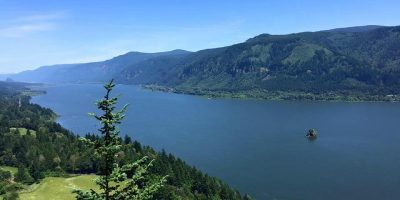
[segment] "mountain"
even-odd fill
[[[339,32],[350,33],[363,32],[367,32],[378,28],[382,28],[386,26],[372,25],[367,25],[365,26],[358,26],[342,28],[338,28],[329,30],[326,31],[329,32]]]
[[[11,74],[0,74],[0,81],[4,81],[5,80],[9,77],[13,75]]]
[[[42,82],[71,82],[71,78],[76,82],[106,81],[114,76],[119,83],[136,84],[151,84],[168,87],[182,92],[206,94],[211,92],[236,93],[244,93],[249,96],[249,91],[255,91],[265,94],[273,92],[296,92],[318,94],[326,94],[362,96],[373,95],[383,96],[400,93],[400,27],[362,26],[315,32],[307,32],[283,35],[277,35],[261,34],[242,43],[220,48],[203,50],[191,53],[183,51],[164,53],[149,54],[135,53],[131,56],[125,55],[104,62],[41,68],[32,72],[27,72],[11,77],[16,80],[28,81],[23,74]],[[118,61],[123,58],[124,62]]]
[[[146,60],[159,57],[177,57],[185,55],[191,52],[180,50],[167,51],[169,52],[152,53],[130,52],[126,54],[118,56],[106,61],[98,62],[75,64],[64,64],[41,67],[35,70],[25,71],[15,75],[11,76],[12,79],[18,81],[38,82],[47,83],[76,83],[99,82],[105,82],[110,80],[115,75],[119,74],[123,71],[124,67],[145,61]]]
[[[177,88],[183,91],[204,90],[211,91],[238,92],[254,90],[281,91],[297,91],[317,94],[321,93],[338,92],[344,94],[358,92],[365,94],[377,95],[398,94],[400,84],[400,27],[360,27],[352,29],[333,31],[308,32],[285,35],[275,35],[263,34],[250,39],[245,42],[227,47],[200,51],[187,55],[172,66],[164,66],[169,69],[162,72],[156,80],[152,75],[145,84],[151,83]],[[135,68],[127,68],[123,74],[135,74],[135,76],[127,76],[125,82],[137,83],[140,72]],[[365,31],[354,31],[356,29]],[[144,76],[140,80],[145,80]]]

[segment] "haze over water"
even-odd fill
[[[118,85],[114,94],[122,94],[121,104],[130,103],[126,117],[121,127],[122,134],[127,133],[145,145],[149,145],[158,150],[164,149],[209,174],[218,177],[243,193],[249,193],[257,199],[394,199],[400,195],[400,127],[400,103],[368,103],[298,102],[246,100],[207,99],[200,97],[148,91],[137,86],[125,85]],[[52,109],[60,115],[59,122],[65,127],[82,136],[88,132],[95,132],[98,126],[96,121],[88,117],[87,113],[97,111],[94,102],[102,97],[104,92],[101,85],[91,84],[61,85],[46,88],[47,94],[34,97],[33,102]],[[318,139],[312,142],[303,137],[309,128],[316,128],[318,132]]]

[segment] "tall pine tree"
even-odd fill
[[[100,168],[100,177],[96,180],[96,184],[100,187],[99,193],[93,189],[89,191],[75,190],[77,200],[142,200],[151,199],[153,194],[160,188],[162,187],[166,180],[166,177],[153,177],[148,176],[148,168],[152,166],[152,160],[150,161],[146,156],[133,163],[120,166],[118,165],[116,160],[121,149],[119,133],[116,125],[120,124],[124,116],[127,106],[124,106],[120,111],[115,111],[118,100],[118,97],[111,97],[110,95],[115,85],[112,81],[104,85],[106,92],[104,98],[96,103],[98,108],[103,113],[100,116],[91,114],[100,122],[102,126],[99,130],[101,134],[101,138],[93,142],[82,138],[88,145],[92,145],[95,149],[96,154],[102,162]]]

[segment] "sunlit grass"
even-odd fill
[[[44,179],[38,184],[32,185],[27,190],[20,192],[20,200],[40,200],[49,199],[66,200],[70,200],[75,199],[75,194],[71,193],[74,189],[78,189],[87,190],[97,188],[94,182],[95,175],[81,175],[67,178],[57,177],[48,177]]]
[[[18,169],[15,167],[4,166],[0,166],[1,171],[2,170],[12,172],[10,173],[15,174],[16,173]]]

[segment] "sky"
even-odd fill
[[[278,34],[285,34],[298,32],[323,30],[342,27],[365,25],[385,25],[389,26],[400,25],[400,0],[337,0],[333,1],[311,0],[228,0],[108,0],[0,0],[0,74],[13,73],[36,68],[46,65],[69,63],[79,63],[106,60],[130,51],[155,52],[182,49],[193,51],[230,45],[242,42],[247,39],[263,33]]]

